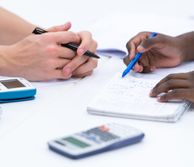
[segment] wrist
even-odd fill
[[[13,45],[0,45],[0,75],[3,76],[14,76],[14,74],[16,71],[16,69],[14,65],[14,60],[12,58],[15,52],[13,52]]]
[[[182,54],[181,61],[183,62],[190,61],[194,60],[194,32],[191,32],[184,34],[177,36],[177,37],[180,42],[180,48],[182,53],[181,56]]]
[[[6,62],[6,56],[7,58],[6,50],[5,52],[7,46],[1,45],[0,46],[0,75],[4,75],[4,73],[6,70],[7,63]]]

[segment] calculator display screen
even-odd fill
[[[64,140],[69,143],[70,143],[75,146],[81,148],[85,148],[90,146],[91,145],[87,143],[76,138],[72,136],[62,139]]]
[[[14,88],[25,87],[25,85],[23,85],[20,81],[16,79],[11,79],[13,80],[5,80],[1,81],[1,82],[5,87],[9,89]]]

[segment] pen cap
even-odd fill
[[[41,28],[37,27],[31,32],[34,34],[40,34],[48,32],[47,31]]]

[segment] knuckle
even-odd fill
[[[82,31],[78,33],[80,36],[87,36],[88,38],[92,38],[92,33],[88,31]]]
[[[128,48],[129,49],[131,44],[131,40],[126,43],[126,48]]]
[[[92,74],[93,72],[93,70],[87,73],[88,76]]]
[[[155,97],[158,93],[158,90],[155,86],[152,90],[153,97],[154,95]]]
[[[90,49],[89,50],[93,52],[96,52],[97,46],[98,45],[96,41],[94,40],[92,40],[92,43],[90,45]],[[84,48],[88,48],[87,45],[83,45],[82,47]]]
[[[83,31],[84,34],[88,34],[86,35],[92,38],[92,33],[88,31]]]
[[[77,60],[77,65],[80,65],[89,61],[90,59],[90,57],[86,56],[79,56]]]
[[[168,92],[168,88],[169,86],[165,84],[166,85],[160,85],[154,88],[153,90],[155,93],[157,95],[164,92]]]
[[[172,96],[176,96],[175,97],[181,92],[177,89],[172,89],[174,90],[171,90],[169,94]]]
[[[136,35],[139,36],[143,36],[150,33],[151,32],[145,31],[141,31],[143,32],[140,32]]]
[[[164,87],[167,89],[170,89],[174,82],[172,80],[168,80],[168,82],[167,80]]]
[[[53,56],[57,56],[58,54],[58,47],[55,45],[50,45],[46,47],[46,53]]]
[[[72,69],[73,70],[77,68],[78,66],[79,68],[80,63],[77,61],[73,61],[68,64],[68,68]]]
[[[87,32],[89,37],[92,38],[92,33],[88,31]]]
[[[77,74],[77,77],[82,78],[88,76],[90,76],[93,72],[93,70],[90,71],[82,74]]]
[[[72,75],[70,74],[63,74],[62,78],[65,79],[70,79]]]
[[[153,47],[154,43],[153,39],[147,38],[149,39],[145,39],[144,42],[143,40],[141,44],[144,48],[149,49],[152,45]]]
[[[165,94],[161,96],[160,99],[160,100],[165,101],[166,101],[167,97],[167,94]]]
[[[98,44],[96,40],[93,40],[93,43],[95,50],[98,46]]]
[[[145,34],[145,31],[143,31],[138,33],[137,32],[137,36],[141,36],[141,35]]]
[[[123,61],[125,64],[126,65],[128,65],[130,61],[129,56],[128,56],[124,58]]]
[[[132,39],[126,43],[126,48],[128,49],[129,53],[133,45],[135,46],[134,41],[133,40],[135,39]]]
[[[55,26],[50,28],[52,32],[53,30],[54,32],[58,30],[58,28],[59,27]]]
[[[98,61],[93,59],[91,59],[91,66],[94,68],[96,68],[98,63]]]
[[[143,42],[146,47],[150,46],[154,44],[153,40],[148,38],[149,39],[147,39]]]
[[[92,69],[91,71],[90,71],[86,73],[81,75],[80,77],[83,77],[92,75],[93,71]]]
[[[160,101],[164,102],[168,101],[170,97],[169,98],[169,94],[165,93],[167,94],[165,94],[160,97]]]
[[[71,78],[71,76],[69,75],[63,74],[62,76],[58,77],[58,79],[65,80],[67,80]]]
[[[63,33],[70,35],[71,35],[74,36],[72,35],[76,34],[71,31],[66,31]]]
[[[46,62],[46,66],[47,68],[45,69],[49,70],[53,67],[55,66],[55,60],[53,59],[48,59]]]
[[[41,42],[49,41],[52,37],[51,33],[45,33],[38,36],[41,38],[39,38]]]
[[[27,43],[36,46],[34,47],[39,47],[39,46],[41,42],[42,37],[38,36],[31,36],[33,35],[26,37],[23,41],[22,39],[22,44],[23,44]]]
[[[166,79],[169,80],[173,78],[174,78],[174,74],[170,74],[166,76]]]
[[[147,73],[151,72],[151,67],[147,66],[143,66],[143,69],[142,73]]]
[[[70,39],[68,40],[75,41],[77,40],[77,38],[76,34],[70,31],[65,31],[64,33],[63,31],[64,37],[68,37]]]

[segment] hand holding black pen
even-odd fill
[[[69,43],[65,44],[61,44],[61,46],[68,48],[76,52],[79,46],[76,44],[72,43]],[[36,27],[33,31],[32,33],[37,34],[41,34],[49,32],[45,30],[38,27]],[[86,56],[87,56],[99,59],[100,57],[92,52],[88,50],[83,54]]]

